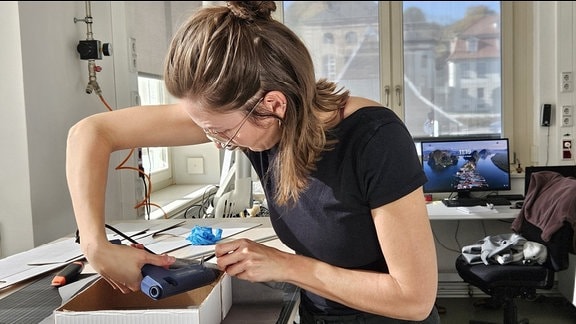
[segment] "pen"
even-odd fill
[[[74,261],[68,265],[56,274],[52,281],[51,285],[58,287],[63,286],[74,281],[82,271],[84,267],[84,263],[81,261]]]

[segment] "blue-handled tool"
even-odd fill
[[[179,260],[168,269],[162,267],[146,264],[142,269],[143,279],[141,283],[141,291],[151,298],[157,300],[204,286],[213,282],[220,274],[219,270],[207,265],[203,262],[190,263],[186,260]]]
[[[167,269],[163,267],[147,264],[141,268],[143,279],[140,286],[142,292],[151,298],[157,300],[198,288],[210,284],[220,275],[220,271],[214,266],[203,262],[215,256],[215,253],[207,258],[203,258],[201,261],[195,260],[179,259]],[[138,244],[138,242],[110,225],[105,224],[107,228],[134,244]],[[150,253],[155,254],[154,252],[145,247],[142,248]],[[121,244],[121,240],[113,240],[112,243]]]

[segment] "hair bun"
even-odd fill
[[[276,9],[276,5],[274,1],[228,1],[227,6],[231,12],[233,14],[237,17],[248,21],[252,21],[260,19],[268,20],[272,19],[271,15]]]

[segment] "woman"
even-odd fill
[[[89,116],[71,128],[68,141],[67,176],[84,254],[94,268],[115,287],[126,293],[140,289],[140,268],[147,263],[165,267],[175,261],[171,256],[152,255],[141,249],[111,244],[106,240],[104,221],[104,200],[109,156],[113,151],[136,147],[187,145],[213,141],[219,148],[244,150],[262,180],[272,224],[280,240],[297,253],[291,254],[244,239],[218,244],[216,248],[218,266],[232,276],[255,282],[275,281],[292,283],[302,288],[300,312],[301,323],[314,323],[319,320],[329,323],[402,323],[413,321],[439,323],[434,304],[437,287],[437,264],[434,244],[421,186],[426,181],[411,136],[399,118],[390,110],[371,100],[352,96],[332,82],[315,79],[312,61],[306,48],[294,33],[270,17],[276,7],[273,1],[230,2],[225,6],[201,9],[179,29],[172,41],[165,65],[165,80],[168,91],[181,100],[178,104],[143,108],[135,107]]]

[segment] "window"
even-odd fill
[[[346,40],[346,44],[351,45],[356,45],[357,43],[357,36],[356,32],[352,32],[354,31],[347,33],[345,38]]]
[[[317,1],[284,1],[284,23],[299,35],[310,51],[315,65],[317,78],[326,78],[340,83],[353,91],[355,95],[367,97],[379,101],[380,85],[379,67],[380,53],[378,10],[378,3],[371,1],[352,2],[352,1],[333,2]]]
[[[334,44],[334,37],[331,33],[327,33],[325,34],[324,35],[324,43],[327,44]]]
[[[384,1],[335,2],[309,1],[305,2],[284,1],[284,22],[299,35],[310,49],[319,78],[323,77],[340,83],[350,89],[354,95],[363,96],[376,100],[394,110],[402,117],[415,139],[431,137],[502,136],[501,129],[494,132],[494,125],[501,124],[502,117],[501,29],[500,1],[427,1],[388,2]],[[357,35],[356,47],[350,52],[351,35]],[[331,35],[330,46],[326,46],[327,35]]]
[[[142,166],[145,172],[150,175],[152,183],[155,184],[154,190],[164,188],[171,183],[172,174],[169,150],[167,147],[152,147],[148,148],[141,148],[141,156]],[[141,105],[154,105],[167,103],[167,93],[165,90],[163,82],[159,76],[140,73],[138,75],[138,89]]]
[[[331,79],[335,79],[336,77],[336,64],[334,55],[330,54],[329,54],[324,57],[323,62],[324,69],[323,70],[323,74],[326,78]]]

